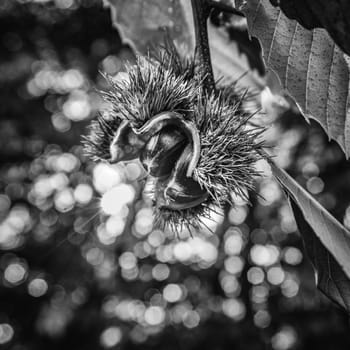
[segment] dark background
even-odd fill
[[[17,1],[1,0],[0,5],[0,336],[0,348],[19,350],[64,349],[229,349],[350,349],[349,317],[325,298],[315,288],[313,271],[303,252],[302,243],[285,197],[274,180],[267,175],[256,184],[257,192],[266,199],[251,195],[251,205],[241,202],[216,224],[210,223],[216,235],[204,230],[191,239],[186,232],[175,238],[172,233],[152,229],[151,209],[141,193],[140,170],[136,164],[111,166],[93,163],[84,157],[80,140],[89,122],[104,105],[97,90],[108,89],[100,71],[114,75],[124,69],[123,62],[134,59],[132,52],[121,44],[117,31],[112,27],[109,10],[96,0]],[[328,141],[320,127],[312,123],[310,127],[302,118],[285,114],[269,130],[278,151],[277,162],[285,168],[346,226],[350,228],[350,168],[338,146]],[[123,199],[108,202],[113,193]]]

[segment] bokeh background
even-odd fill
[[[207,223],[214,234],[205,228],[191,237],[185,231],[177,237],[172,233],[153,229],[151,205],[142,194],[142,172],[137,164],[119,165],[96,164],[84,157],[81,142],[89,122],[104,105],[97,90],[109,89],[100,72],[114,75],[123,70],[125,61],[133,62],[135,56],[121,41],[110,20],[110,11],[98,0],[1,0],[0,8],[0,348],[17,350],[66,349],[275,349],[350,349],[350,337],[348,316],[316,291],[313,271],[305,255],[292,213],[279,186],[268,174],[257,182],[256,189],[261,196],[251,195],[250,204],[237,199],[235,208],[225,208],[225,215]],[[276,162],[285,168],[346,226],[350,228],[350,166],[336,144],[329,143],[320,127],[312,123],[308,125],[302,118],[286,113],[269,128],[269,137],[276,146]]]

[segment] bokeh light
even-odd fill
[[[47,291],[48,289],[48,285],[46,281],[44,279],[40,278],[34,278],[28,285],[28,292],[31,296],[35,297],[39,297],[44,295]]]
[[[116,347],[115,346],[121,341],[122,337],[122,332],[120,328],[118,327],[113,326],[104,330],[102,334],[101,333],[100,341],[102,345],[106,348]]]
[[[152,326],[154,326],[162,324],[165,318],[165,314],[164,309],[158,306],[150,306],[150,307],[146,309],[144,317],[146,323]]]
[[[295,347],[297,340],[297,334],[295,330],[292,327],[288,326],[283,326],[272,338],[272,345],[273,349],[278,350],[287,350]]]
[[[174,303],[178,301],[182,298],[183,292],[180,286],[176,284],[170,284],[166,285],[163,291],[163,296],[165,300],[171,303]]]
[[[12,326],[10,324],[6,323],[0,323],[0,345],[3,345],[9,342],[13,338],[14,334],[14,330]]]
[[[132,186],[125,184],[121,184],[112,188],[103,194],[101,201],[101,208],[106,214],[110,215],[114,215],[120,212],[124,206],[132,202],[135,195],[135,191]]]
[[[223,301],[222,305],[222,309],[225,315],[237,321],[238,321],[244,318],[246,312],[244,304],[240,300],[236,299],[227,299]]]
[[[11,285],[17,285],[23,282],[27,276],[27,268],[24,263],[16,262],[14,262],[9,264],[6,268],[4,272],[4,279]]]

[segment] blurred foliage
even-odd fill
[[[123,70],[123,61],[133,61],[133,54],[123,46],[111,24],[109,11],[98,0],[1,0],[0,5],[0,148],[0,347],[13,350],[68,349],[276,349],[350,349],[348,317],[322,296],[315,288],[313,273],[303,251],[290,208],[276,182],[267,175],[257,182],[258,196],[251,196],[251,203],[237,202],[235,208],[227,208],[227,215],[207,222],[209,227],[191,237],[187,231],[176,237],[171,233],[153,229],[150,205],[142,192],[142,171],[138,164],[118,165],[94,164],[83,156],[80,140],[88,122],[104,106],[97,91],[108,88],[99,71],[114,75]],[[276,162],[285,168],[346,226],[350,228],[350,166],[335,143],[329,143],[320,127],[313,124],[309,127],[302,119],[285,114],[269,128],[267,135],[276,148]]]

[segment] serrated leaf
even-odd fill
[[[325,247],[324,247],[312,228],[305,219],[304,215],[299,207],[293,199],[291,199],[291,205],[299,231],[302,235],[305,249],[316,272],[316,285],[323,293],[340,306],[350,312],[350,280],[346,275],[338,263]]]
[[[315,267],[318,274],[318,285],[320,289],[332,299],[335,300],[350,312],[350,284],[349,280],[350,276],[350,232],[342,225],[324,208],[300,185],[282,169],[271,163],[272,172],[290,196],[295,204],[300,209],[300,213],[296,210],[296,218],[308,253]]]
[[[345,53],[349,55],[350,53],[350,42],[348,36],[350,29],[350,2],[347,0],[337,0],[333,1],[325,0],[320,0],[316,1],[312,0],[299,1],[291,0],[269,0],[273,4],[277,4],[282,10],[286,16],[292,19],[296,19],[304,28],[311,29],[321,27],[326,29],[332,38]]]
[[[318,121],[323,127],[330,138],[337,141],[347,156],[350,157],[350,123],[349,68],[350,58],[342,52],[330,37],[326,30],[318,28],[311,31],[304,28],[294,20],[288,19],[279,8],[272,6],[269,0],[236,0],[236,6],[244,12],[248,21],[248,27],[251,35],[259,39],[263,48],[263,54],[266,65],[277,73],[283,87],[293,96],[306,117],[310,117]]]

